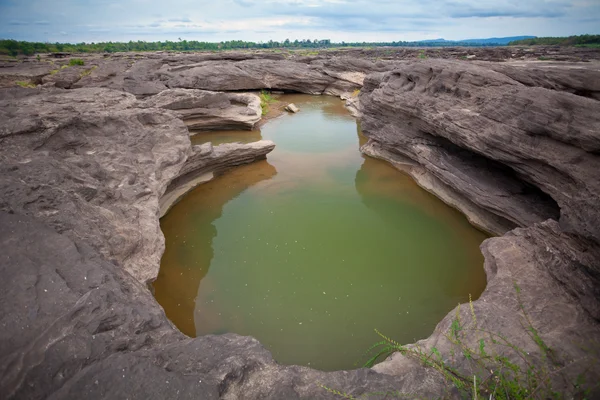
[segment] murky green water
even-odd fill
[[[476,299],[485,287],[483,259],[478,247],[486,236],[469,225],[463,216],[420,188],[409,178],[382,161],[365,158],[358,152],[360,137],[355,121],[336,98],[295,95],[285,99],[300,106],[301,113],[281,117],[266,124],[261,132],[207,133],[193,138],[197,144],[207,140],[226,141],[245,135],[272,140],[278,145],[265,161],[238,168],[190,193],[160,221],[167,245],[158,279],[155,283],[156,296],[171,320],[189,336],[230,332],[253,336],[260,340],[280,363],[305,365],[326,370],[354,368],[368,347],[378,340],[374,328],[405,344],[429,336],[437,324],[457,303],[467,301],[470,293]]]

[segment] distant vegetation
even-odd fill
[[[600,35],[578,35],[580,36],[558,37],[542,37],[527,39],[513,41],[508,44],[510,45],[551,45],[570,46],[593,47],[600,47]]]
[[[140,41],[118,42],[80,43],[75,44],[65,43],[53,43],[31,42],[11,40],[0,40],[0,55],[33,55],[37,53],[55,53],[59,52],[80,53],[97,53],[160,51],[213,51],[237,49],[298,49],[329,48],[362,47],[438,47],[464,46],[477,47],[506,45],[511,38],[490,38],[488,39],[473,39],[461,41],[452,41],[441,39],[411,42],[400,41],[386,42],[345,42],[335,43],[328,40],[294,40],[259,42],[251,42],[238,40],[219,42],[206,42],[182,40],[177,41],[151,42]],[[559,45],[596,46],[600,45],[600,35],[583,35],[579,36],[548,38],[525,37],[526,39],[510,41],[509,45]]]
[[[221,42],[216,43],[184,40],[175,41],[153,42],[136,41],[122,42],[76,43],[78,44],[30,42],[11,40],[0,40],[0,55],[32,55],[38,53],[54,53],[58,52],[81,53],[99,53],[104,52],[111,53],[132,51],[136,52],[153,51],[213,51],[237,49],[282,49],[340,48],[349,47],[429,47],[452,46],[470,46],[474,47],[489,46],[496,46],[500,43],[466,41],[462,42],[448,41],[441,39],[432,41],[412,42],[401,41],[369,43],[365,42],[339,43],[333,43],[329,40],[307,40],[255,42],[250,42],[238,40]]]

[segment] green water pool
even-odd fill
[[[362,156],[358,147],[364,140],[354,118],[349,115],[338,98],[324,96],[286,95],[283,100],[297,104],[302,111],[269,121],[260,132],[232,132],[204,133],[193,138],[195,143],[271,139],[278,145],[266,160],[237,168],[191,192],[160,221],[167,240],[158,280],[154,284],[156,296],[171,320],[185,333],[191,336],[232,332],[257,338],[279,363],[305,365],[324,370],[350,369],[358,367],[365,361],[364,352],[379,339],[374,328],[402,343],[410,343],[430,335],[438,322],[457,304],[479,296],[485,286],[485,275],[479,245],[487,236],[468,224],[465,217],[416,185],[411,179],[384,162]]]

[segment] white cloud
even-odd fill
[[[214,41],[238,39],[258,41],[317,38],[338,41],[376,41],[413,40],[437,38],[457,39],[528,34],[555,36],[588,33],[599,33],[600,0],[509,0],[501,2],[494,0],[370,0],[289,0],[285,2],[273,0],[74,0],[1,0],[0,5],[0,37],[24,40],[51,41],[66,40],[60,32],[69,31],[68,39],[73,41],[130,40],[171,40],[181,37],[185,39]]]

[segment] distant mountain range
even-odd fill
[[[477,39],[455,40],[447,40],[442,38],[438,39],[426,40],[422,40],[415,43],[425,43],[430,44],[434,43],[455,44],[484,45],[506,45],[510,42],[518,40],[529,39],[533,39],[538,37],[535,36],[514,36],[510,37],[500,37]]]

